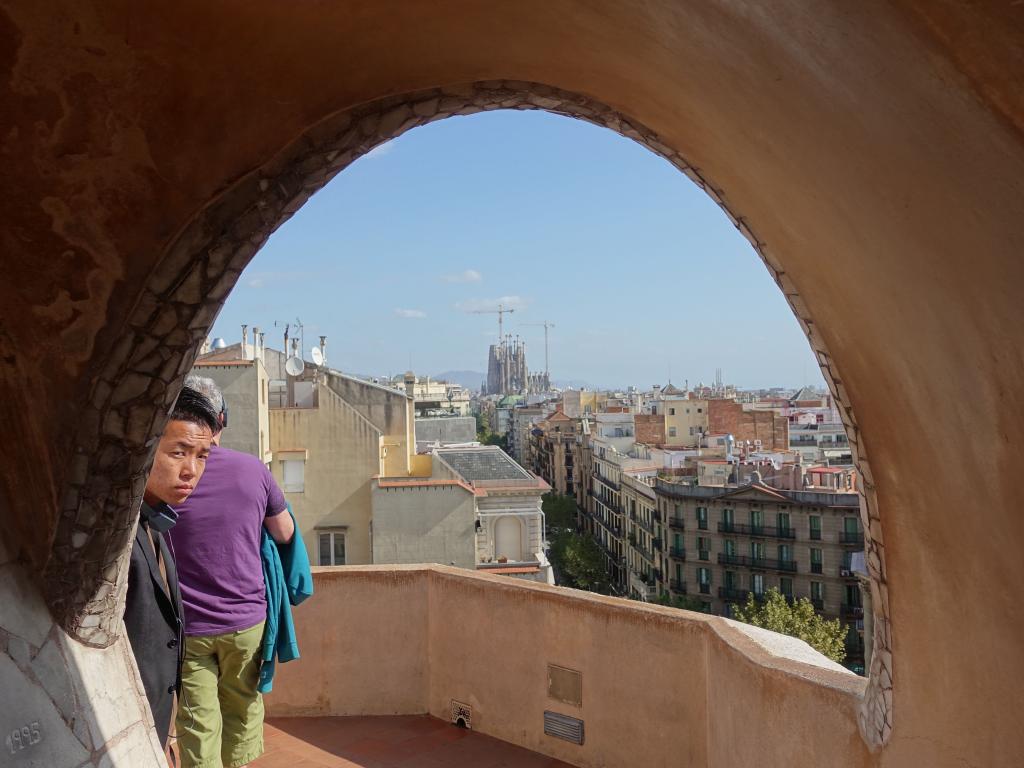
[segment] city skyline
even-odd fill
[[[279,229],[246,269],[211,333],[237,342],[241,324],[261,326],[272,346],[280,346],[284,323],[301,317],[306,329],[306,357],[318,334],[327,334],[330,363],[341,370],[379,375],[412,369],[423,376],[458,370],[486,372],[488,346],[498,340],[497,318],[477,311],[509,307],[503,329],[526,342],[529,371],[544,370],[543,321],[550,321],[551,379],[606,387],[708,381],[723,367],[731,383],[747,388],[824,384],[807,343],[785,300],[750,246],[706,195],[668,163],[610,131],[546,113],[499,112],[456,119],[415,130],[371,152],[329,184]]]

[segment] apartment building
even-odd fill
[[[812,411],[794,414],[790,417],[789,434],[789,449],[800,454],[803,460],[808,463],[820,461],[825,461],[831,464],[845,465],[852,464],[852,453],[843,423],[839,420],[829,421],[822,418],[825,414]]]
[[[621,495],[628,545],[626,549],[627,595],[635,599],[649,601],[665,590],[663,566],[664,540],[661,524],[662,518],[659,510],[653,485],[655,472],[653,468],[648,470],[635,470],[621,474]]]
[[[541,498],[551,487],[512,460],[496,445],[435,449],[426,459],[416,476],[375,477],[372,484],[372,534],[374,563],[442,563],[551,584],[555,583],[547,556]]]
[[[668,591],[699,598],[707,611],[728,616],[732,604],[746,602],[748,594],[758,598],[773,586],[790,599],[808,597],[820,614],[840,618],[850,626],[852,634],[848,647],[854,659],[862,646],[858,634],[862,629],[863,610],[860,591],[852,563],[853,554],[863,550],[864,538],[860,523],[859,496],[852,492],[839,493],[817,489],[792,491],[769,487],[756,474],[749,485],[720,488],[689,484],[662,477],[655,480],[654,489],[658,509],[670,535],[668,551],[661,553],[661,572],[668,575]]]
[[[415,423],[411,384],[406,392],[307,364],[302,375],[288,379],[289,388],[310,393],[270,409],[270,443],[273,454],[271,469],[292,508],[314,565],[367,564],[373,562],[371,538],[371,482],[376,475],[409,475],[415,459]]]
[[[576,441],[579,421],[568,416],[559,408],[535,425],[530,433],[531,449],[530,454],[533,471],[546,480],[555,492],[562,495],[575,495],[575,483],[573,447]]]
[[[471,392],[461,385],[441,380],[436,380],[428,377],[416,377],[413,389],[413,394],[417,416],[437,416],[443,413],[464,416],[470,415]],[[407,375],[395,377],[392,385],[400,388],[404,386]]]
[[[511,427],[508,433],[510,453],[515,460],[523,465],[532,466],[530,455],[531,445],[530,446],[531,431],[537,423],[544,419],[548,412],[545,408],[537,406],[520,406],[513,410],[511,420]]]
[[[684,448],[692,448],[698,446],[702,435],[708,431],[708,402],[704,400],[692,400],[683,392],[670,383],[666,388],[662,389],[656,399],[649,404],[650,414],[664,419],[664,444]]]
[[[571,418],[577,418],[588,416],[601,410],[608,397],[604,393],[586,390],[568,389],[561,392],[561,410]]]
[[[589,531],[604,554],[613,589],[620,594],[627,594],[630,588],[628,561],[629,509],[625,501],[639,502],[636,489],[622,485],[630,475],[639,474],[653,475],[656,469],[648,458],[621,451],[616,444],[617,438],[591,437],[589,462],[591,467],[589,501],[585,515],[590,523],[584,528]]]

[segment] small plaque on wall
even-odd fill
[[[582,674],[578,671],[551,664],[548,664],[548,696],[558,701],[578,707],[582,707]]]

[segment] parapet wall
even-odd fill
[[[797,640],[771,648],[725,619],[440,566],[368,566],[315,569],[315,596],[295,611],[302,660],[280,666],[274,692],[266,698],[270,715],[430,714],[448,721],[453,699],[471,706],[474,730],[580,766],[754,766],[855,768],[877,764],[859,734],[856,716],[865,681],[840,669]],[[576,707],[548,696],[548,664],[581,672],[582,705]],[[585,742],[581,747],[543,734],[543,714],[546,709],[584,719]]]

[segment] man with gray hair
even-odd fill
[[[222,390],[209,378],[189,376],[185,384],[205,396],[217,412],[220,429],[215,433],[203,480],[188,501],[178,507],[179,521],[169,537],[176,559],[184,613],[185,648],[182,669],[182,695],[177,717],[178,744],[183,768],[240,768],[263,753],[263,702],[257,688],[267,603],[261,552],[261,537],[263,527],[277,543],[286,544],[294,535],[294,523],[280,488],[260,458],[219,446],[222,429],[227,426],[227,409]]]

